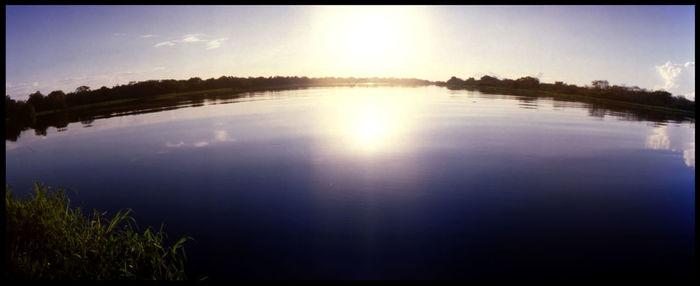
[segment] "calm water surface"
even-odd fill
[[[343,87],[255,93],[236,99],[209,101],[204,105],[154,113],[109,118],[87,123],[72,123],[64,130],[49,129],[45,137],[26,130],[16,142],[6,141],[6,180],[19,196],[30,192],[33,179],[54,186],[68,187],[74,205],[111,211],[132,208],[139,225],[164,225],[171,238],[189,234],[197,240],[187,245],[191,277],[235,278],[539,278],[643,275],[667,277],[694,277],[695,122],[659,123],[632,120],[624,114],[606,114],[585,104],[538,98],[483,94],[472,91],[451,91],[438,87]]]

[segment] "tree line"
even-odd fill
[[[71,122],[82,122],[89,125],[92,120],[136,112],[155,112],[162,109],[174,108],[184,99],[194,106],[202,104],[205,98],[215,98],[240,95],[242,92],[311,87],[318,86],[361,85],[371,83],[386,85],[415,86],[430,85],[445,86],[450,89],[477,89],[486,93],[508,93],[525,94],[535,96],[542,92],[549,92],[584,96],[590,98],[599,98],[679,109],[694,113],[694,102],[679,96],[673,96],[665,91],[650,91],[636,87],[612,86],[605,80],[593,81],[591,86],[580,87],[572,84],[566,84],[560,81],[553,84],[541,83],[537,78],[525,77],[514,80],[484,76],[477,80],[472,77],[465,80],[453,77],[446,81],[435,82],[417,79],[375,78],[345,78],[329,77],[319,78],[297,77],[237,77],[223,76],[216,79],[212,78],[206,80],[196,77],[185,80],[152,80],[140,82],[133,82],[108,88],[104,86],[93,91],[89,86],[81,86],[68,93],[58,90],[45,95],[38,91],[29,95],[28,100],[14,100],[7,94],[5,103],[6,117],[6,140],[16,141],[22,131],[33,128],[37,135],[45,135],[48,127],[64,128]],[[669,113],[657,113],[650,116],[646,110],[640,117],[663,121],[668,117],[675,118]],[[160,99],[154,95],[183,93],[173,98]],[[203,94],[187,94],[196,91]],[[97,103],[104,103],[100,105],[90,106]]]
[[[198,77],[194,77],[187,80],[151,80],[118,85],[111,88],[104,86],[93,91],[89,86],[81,86],[68,94],[60,90],[52,91],[47,96],[38,91],[29,95],[27,101],[15,100],[6,95],[6,118],[30,118],[40,112],[52,110],[65,110],[71,107],[116,100],[140,98],[161,94],[225,88],[230,88],[234,91],[243,91],[270,88],[278,88],[295,85],[304,86],[318,86],[371,83],[403,85],[428,85],[433,83],[427,80],[413,79],[379,78],[344,78],[328,77],[320,78],[296,77],[250,77],[246,78],[238,77],[223,76],[216,79],[212,78],[204,80]]]
[[[674,96],[669,92],[661,90],[652,91],[635,86],[631,87],[614,85],[611,86],[607,80],[594,80],[590,86],[579,86],[558,81],[554,83],[540,83],[538,78],[530,77],[522,77],[515,80],[509,79],[500,79],[486,75],[477,80],[472,77],[465,80],[452,76],[444,85],[450,89],[459,89],[492,88],[536,90],[549,92],[566,94],[621,101],[649,105],[660,106],[690,111],[694,111],[695,107],[695,102],[689,100],[682,96]]]
[[[55,90],[46,95],[38,91],[30,94],[27,100],[16,100],[7,95],[5,100],[6,134],[6,139],[14,141],[24,129],[33,128],[40,135],[45,134],[48,126],[54,126],[60,129],[67,126],[69,122],[83,121],[88,122],[97,117],[111,116],[111,112],[97,110],[98,108],[91,108],[91,104],[103,103],[120,112],[131,112],[146,108],[156,109],[160,107],[172,107],[175,100],[159,100],[155,102],[145,102],[150,98],[162,94],[173,94],[184,93],[184,97],[203,102],[202,96],[211,97],[215,94],[188,95],[187,92],[208,91],[232,94],[237,94],[242,92],[322,86],[355,85],[371,84],[410,86],[430,85],[435,83],[426,80],[416,79],[380,78],[376,77],[368,78],[350,78],[328,77],[319,78],[297,77],[240,77],[222,76],[203,80],[197,76],[186,80],[151,80],[139,82],[131,82],[109,88],[105,86],[94,90],[87,86],[79,86],[73,91],[67,93],[61,90]],[[88,108],[74,108],[83,106]]]

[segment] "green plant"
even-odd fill
[[[184,264],[186,257],[184,246],[189,237],[180,238],[171,246],[163,245],[167,238],[162,225],[159,231],[155,232],[150,227],[141,233],[134,230],[135,222],[129,215],[132,211],[128,209],[121,210],[110,219],[96,210],[89,216],[83,215],[80,208],[72,208],[64,190],[50,191],[48,187],[35,183],[35,192],[31,198],[24,200],[15,199],[9,186],[6,186],[6,222],[5,245],[6,277],[12,279],[153,279],[179,280],[186,279]]]

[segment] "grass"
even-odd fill
[[[10,187],[6,185],[5,219],[6,223],[5,247],[6,279],[33,279],[146,280],[186,280],[184,265],[186,258],[184,244],[190,237],[179,238],[172,246],[163,245],[168,236],[162,231],[162,224],[159,231],[153,231],[150,227],[141,233],[134,229],[135,221],[129,215],[132,210],[126,209],[121,210],[110,219],[95,209],[91,216],[83,215],[80,208],[72,208],[63,188],[53,191],[35,182],[35,192],[30,198],[23,200],[14,198]]]

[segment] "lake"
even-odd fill
[[[196,239],[186,244],[189,277],[214,279],[249,278],[368,279],[641,277],[682,278],[694,277],[695,121],[649,121],[627,112],[547,98],[491,94],[438,87],[366,87],[308,88],[304,89],[253,93],[188,105],[170,110],[71,123],[64,129],[48,128],[45,137],[25,130],[17,141],[6,140],[6,181],[19,197],[32,192],[32,180],[68,188],[72,206],[109,211],[109,217],[122,208],[131,208],[139,226],[163,227],[172,239],[186,234]]]

